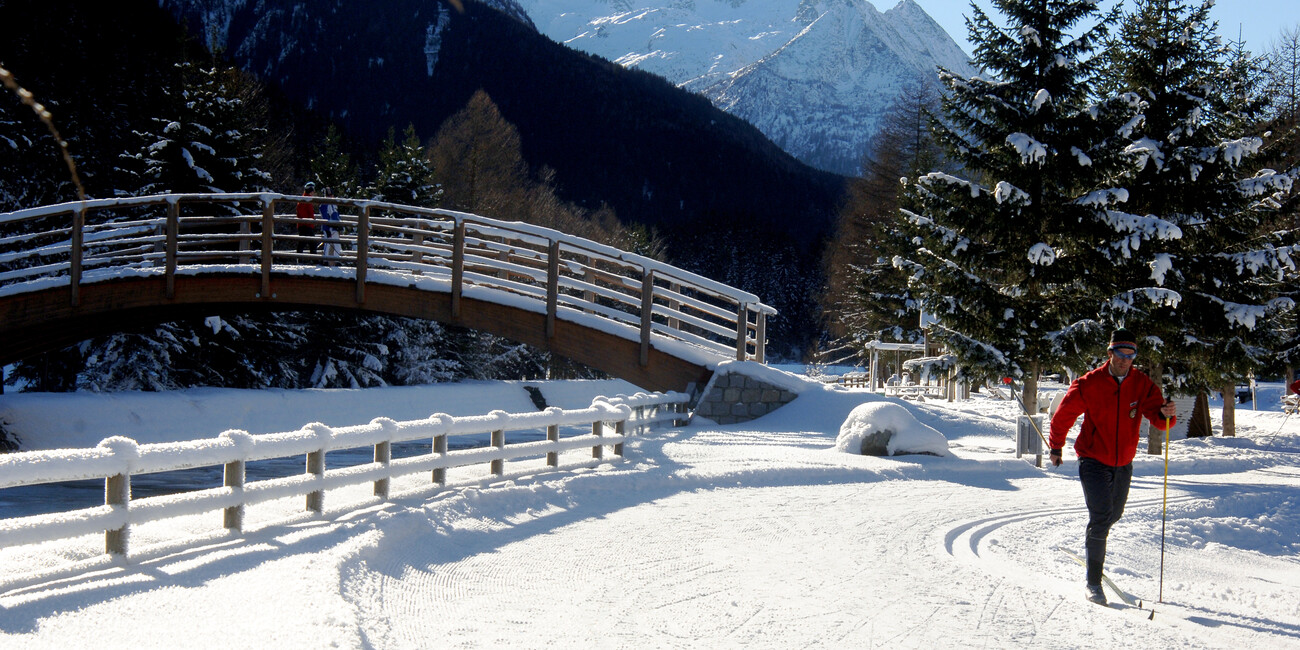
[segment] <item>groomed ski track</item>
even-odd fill
[[[1128,509],[1111,534],[1108,570],[1125,589],[1157,611],[1153,621],[1144,610],[1102,608],[1083,600],[1083,571],[1055,547],[1080,547],[1086,518],[1072,454],[1061,469],[1038,469],[1011,453],[1010,425],[1017,405],[983,398],[968,403],[907,405],[920,421],[948,434],[953,457],[862,457],[833,451],[835,429],[856,404],[879,398],[852,391],[809,391],[789,406],[747,425],[721,427],[705,422],[636,439],[626,445],[627,460],[547,472],[542,467],[512,464],[503,478],[470,475],[437,490],[422,480],[396,486],[390,502],[375,502],[368,491],[329,493],[324,516],[303,516],[299,499],[287,504],[279,523],[253,522],[241,537],[148,554],[128,565],[0,593],[4,646],[22,648],[84,647],[90,628],[110,647],[411,648],[1086,648],[1099,647],[1292,648],[1300,646],[1300,566],[1287,539],[1261,541],[1260,536],[1291,530],[1297,473],[1289,451],[1269,451],[1243,437],[1240,444],[1179,442],[1174,449],[1163,604],[1157,603],[1162,460],[1140,456]],[[1261,513],[1262,525],[1233,520],[1236,512]],[[53,547],[8,560],[39,562]],[[151,532],[144,526],[133,538],[144,549]],[[1247,433],[1278,429],[1276,418]]]
[[[845,458],[825,452],[826,439],[757,432],[699,430],[669,433],[641,444],[632,458],[650,458],[551,486],[544,479],[450,498],[430,506],[430,520],[442,521],[435,534],[424,523],[379,543],[381,564],[359,557],[343,571],[345,592],[367,620],[385,622],[365,632],[375,647],[421,648],[429,639],[445,639],[447,648],[511,644],[536,629],[535,647],[700,647],[702,639],[711,647],[1142,647],[1275,647],[1278,638],[1254,630],[1265,623],[1214,609],[1156,605],[1158,621],[1148,621],[1145,612],[1101,611],[1083,599],[1082,571],[1054,547],[1081,539],[1087,515],[1076,482],[1062,471],[1042,472],[1021,461],[987,458],[976,461]],[[1158,483],[1136,482],[1127,522],[1160,520]],[[1121,523],[1113,540],[1117,571],[1133,589],[1150,582],[1119,568],[1132,554]],[[509,503],[494,519],[459,515],[462,499]],[[785,481],[772,484],[764,467],[799,467],[779,473]]]

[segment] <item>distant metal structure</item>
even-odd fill
[[[663,263],[552,229],[451,211],[353,199],[249,193],[241,194],[179,194],[79,201],[0,214],[0,365],[122,328],[194,315],[321,308],[364,310],[434,320],[484,331],[547,350],[653,390],[680,390],[707,379],[713,366],[728,359],[765,361],[766,318],[777,313],[754,295]],[[337,205],[342,221],[330,223],[339,232],[344,251],[328,257],[312,250],[322,239],[297,235],[297,224],[322,225],[318,220],[299,220],[293,209],[299,202]]]

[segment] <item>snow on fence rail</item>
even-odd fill
[[[309,273],[311,268],[336,268],[355,274],[358,303],[364,299],[366,283],[435,279],[442,282],[435,290],[450,291],[453,316],[459,314],[461,293],[468,287],[486,288],[544,306],[548,337],[554,330],[554,320],[588,313],[619,324],[633,336],[639,333],[643,366],[653,336],[667,337],[729,359],[765,361],[766,317],[777,312],[754,295],[661,262],[543,227],[517,222],[506,222],[464,213],[363,200],[258,193],[250,194],[193,194],[86,200],[0,214],[0,292],[19,292],[68,285],[73,306],[77,305],[81,285],[127,274],[164,274],[168,299],[174,296],[176,273],[212,272],[261,274],[261,296],[271,296],[271,272]],[[299,202],[337,205],[341,221],[299,220],[293,208]],[[297,225],[331,226],[339,247],[324,246],[321,235],[299,236]]]
[[[305,495],[307,511],[322,513],[326,491],[372,482],[375,497],[388,499],[391,479],[429,471],[432,483],[446,485],[446,469],[487,463],[492,475],[502,477],[506,460],[545,457],[547,467],[558,467],[561,452],[589,448],[593,462],[602,462],[606,446],[621,458],[624,442],[636,432],[667,422],[681,423],[689,395],[673,392],[596,398],[588,408],[568,410],[552,407],[540,412],[510,413],[498,410],[485,415],[457,417],[437,413],[426,419],[399,422],[380,417],[365,425],[331,427],[315,422],[295,431],[255,435],[233,429],[210,439],[141,445],[126,437],[109,437],[94,448],[0,454],[0,488],[104,478],[105,506],[0,520],[0,547],[45,542],[104,532],[106,553],[124,558],[128,551],[128,532],[131,526],[164,519],[222,511],[224,529],[240,532],[246,505]],[[222,487],[131,500],[131,477],[160,472],[218,466],[225,468]],[[306,471],[299,475],[246,482],[246,462],[305,455]],[[326,452],[373,446],[374,462],[328,470]],[[392,443],[432,439],[431,453],[393,460]],[[490,446],[448,451],[448,436],[490,433]],[[504,432],[546,428],[547,440],[506,444]],[[560,438],[560,426],[590,425],[592,433]]]

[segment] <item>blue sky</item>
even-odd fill
[[[1300,0],[1219,0],[1212,10],[1212,16],[1219,22],[1220,34],[1227,39],[1236,40],[1239,28],[1249,50],[1258,54],[1269,50],[1283,29],[1295,28],[1300,22]],[[971,47],[965,42],[966,32],[964,17],[970,13],[971,0],[916,0],[968,53]],[[975,0],[976,4],[992,16],[996,16],[991,0]],[[879,10],[884,11],[896,4],[895,0],[877,0],[873,2]],[[1099,6],[1104,10],[1111,9],[1117,0],[1101,0]]]

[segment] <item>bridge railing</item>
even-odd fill
[[[128,554],[128,533],[133,526],[177,517],[221,513],[221,527],[235,534],[243,530],[245,507],[279,499],[305,497],[306,511],[322,513],[326,491],[372,483],[374,497],[387,501],[393,479],[424,473],[432,483],[412,479],[416,485],[447,485],[447,469],[486,466],[492,477],[504,476],[506,461],[533,459],[526,471],[594,465],[606,461],[605,449],[622,458],[625,440],[658,426],[683,424],[688,395],[679,392],[596,398],[586,409],[563,410],[555,407],[529,414],[494,411],[488,415],[463,417],[435,414],[426,419],[400,422],[380,417],[363,426],[331,427],[316,422],[296,431],[255,435],[231,429],[212,439],[141,445],[126,437],[108,438],[94,448],[0,454],[0,489],[90,479],[105,480],[105,506],[0,520],[0,547],[41,543],[99,533],[105,534],[105,552],[119,557]],[[142,475],[206,467],[223,468],[222,486],[132,500],[131,479]],[[306,458],[306,471],[301,474],[247,481],[246,463],[295,456]],[[328,452],[373,447],[373,462],[345,467],[327,468]],[[489,433],[490,446],[448,450],[448,437]],[[428,452],[394,459],[393,444],[420,440],[432,442]],[[506,431],[546,429],[546,439],[506,444]],[[589,449],[587,458],[559,463],[564,452]],[[588,427],[591,433],[561,437],[560,427]],[[373,500],[364,498],[341,509],[371,507]]]
[[[434,281],[429,288],[450,293],[453,315],[459,315],[461,295],[481,287],[527,300],[545,310],[548,337],[553,333],[555,319],[587,314],[623,325],[640,338],[643,365],[654,335],[680,341],[728,358],[765,361],[766,317],[777,313],[754,295],[661,262],[544,227],[451,211],[352,199],[290,196],[266,193],[169,195],[81,201],[0,214],[0,292],[16,292],[67,285],[71,302],[76,306],[82,284],[129,274],[163,273],[172,298],[177,274],[216,272],[261,273],[262,296],[270,296],[273,273],[306,273],[333,268],[354,274],[358,302],[364,302],[366,284],[395,274]],[[298,219],[293,209],[299,202],[337,205],[341,218],[337,223]],[[301,225],[316,228],[315,234],[298,230]]]

